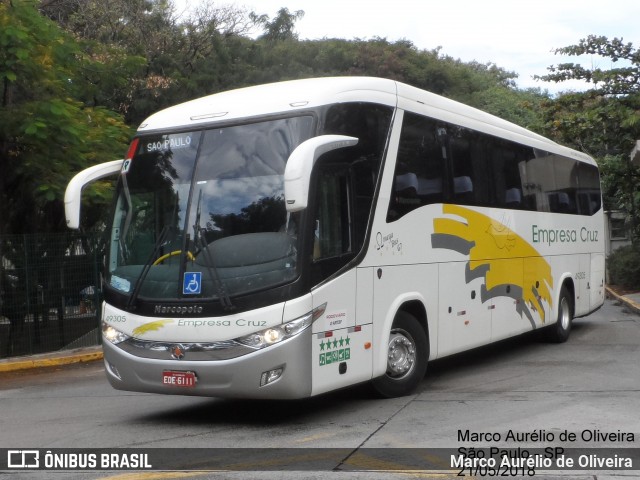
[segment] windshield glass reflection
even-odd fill
[[[289,282],[297,277],[297,218],[286,213],[283,176],[287,158],[296,146],[311,136],[312,117],[296,117],[216,129],[201,132],[164,135],[141,138],[130,167],[118,187],[118,196],[111,236],[108,284],[121,293],[148,298],[218,298],[228,302],[228,297]]]

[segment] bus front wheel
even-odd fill
[[[416,389],[426,372],[429,353],[429,345],[427,336],[423,328],[414,316],[404,311],[398,311],[390,332],[387,353],[387,368],[384,375],[372,380],[372,386],[379,395],[389,398],[402,396],[410,394]]]
[[[564,343],[569,337],[572,321],[572,297],[567,287],[563,286],[561,290],[558,306],[558,313],[556,323],[548,327],[547,332],[547,337],[549,341],[556,343]]]

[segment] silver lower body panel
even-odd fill
[[[115,389],[152,393],[230,398],[275,399],[291,399],[309,397],[312,389],[312,369],[311,365],[312,337],[310,328],[296,336],[279,344],[232,359],[209,361],[191,361],[187,358],[180,360],[166,360],[138,357],[106,341],[103,345],[105,365],[108,380]],[[195,387],[182,387],[163,384],[163,371],[188,371],[195,372],[197,380]],[[263,372],[280,367],[284,368],[282,375],[272,383],[260,387],[261,376]]]

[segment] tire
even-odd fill
[[[387,371],[380,377],[373,379],[371,383],[378,395],[387,398],[398,397],[408,395],[414,392],[426,373],[429,354],[429,343],[425,331],[415,317],[405,311],[398,311],[390,332],[387,354]]]
[[[566,342],[569,337],[573,318],[572,319],[573,305],[573,298],[566,286],[563,285],[560,294],[558,305],[558,309],[556,322],[547,328],[547,338],[550,342],[557,343],[561,343]]]

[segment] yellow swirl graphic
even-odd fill
[[[156,331],[164,327],[167,323],[172,323],[172,319],[161,319],[163,320],[158,320],[146,323],[141,325],[133,330],[133,335],[137,337],[145,334],[152,331]]]
[[[468,253],[469,258],[468,267],[471,279],[484,276],[487,298],[500,295],[494,292],[503,291],[495,287],[506,285],[517,287],[522,297],[518,299],[524,302],[526,316],[532,321],[531,310],[538,312],[543,323],[546,321],[542,301],[546,302],[550,308],[552,304],[551,291],[553,287],[553,279],[550,265],[528,242],[505,225],[485,215],[461,206],[444,204],[443,213],[457,216],[464,220],[448,218],[434,218],[434,233],[431,244],[435,248],[447,248],[463,253]],[[502,261],[506,259],[523,259],[527,268],[513,268],[513,263]]]

